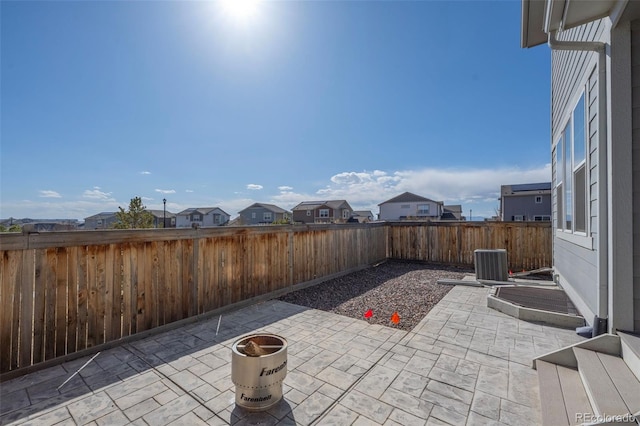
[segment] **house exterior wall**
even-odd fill
[[[229,217],[221,211],[216,209],[203,216],[203,226],[218,226],[223,225],[229,221]]]
[[[295,210],[292,212],[292,216],[293,222],[300,223],[313,223],[313,210]],[[307,216],[307,211],[311,211],[310,216]]]
[[[344,223],[350,218],[353,212],[347,203],[342,203],[341,207],[333,208],[327,205],[316,205],[311,209],[294,209],[292,213],[292,218],[295,223]],[[328,210],[328,217],[321,216],[321,210]]]
[[[633,204],[632,208],[633,228],[633,269],[634,315],[634,327],[635,331],[640,331],[640,18],[631,22],[631,32],[632,96],[632,158],[633,180]]]
[[[338,216],[336,210],[331,208],[327,206],[322,206],[315,209],[312,213],[313,219],[313,223],[331,223],[335,221]],[[321,215],[321,211],[326,211],[324,210],[328,210],[328,217]]]
[[[517,194],[506,196],[503,195],[503,221],[515,221],[521,215],[523,221],[534,221],[538,217],[546,217],[551,218],[551,193],[543,194]],[[536,204],[536,197],[541,197],[541,202]]]
[[[176,227],[179,228],[192,227],[195,223],[199,226],[218,226],[223,225],[229,221],[230,217],[220,210],[216,209],[206,214],[200,214],[200,220],[194,220],[194,214],[198,214],[200,213],[184,214],[176,215]]]
[[[600,172],[599,166],[600,156],[599,146],[598,77],[598,53],[586,51],[571,51],[553,50],[552,55],[552,194],[551,198],[554,239],[553,265],[560,285],[565,289],[587,321],[591,322],[596,315],[601,316],[605,297],[602,293],[602,285],[606,283],[606,271],[601,263],[598,253],[599,216],[600,208],[599,190]],[[559,174],[563,170],[557,162],[558,143],[573,113],[580,98],[584,94],[586,148],[585,153],[585,168],[586,232],[569,232],[561,229],[566,220],[565,211],[557,211],[562,202],[564,188],[557,186]],[[601,19],[563,32],[558,40],[585,41],[608,41],[608,19]]]
[[[100,217],[93,217],[85,218],[85,222],[84,229],[88,230],[95,229],[111,229],[117,221],[117,217],[114,213],[113,215]]]
[[[192,223],[189,215],[176,215],[176,227],[179,228],[191,227],[191,223]]]
[[[293,218],[294,222],[305,223],[305,224],[314,223],[330,223],[339,221],[341,217],[337,209],[333,209],[327,206],[321,206],[316,208],[307,210],[298,210],[293,212]],[[320,217],[320,210],[328,210],[328,217]]]
[[[345,222],[351,217],[352,211],[346,208],[332,208],[324,206],[317,208],[313,211],[314,219],[314,223],[340,223]],[[325,217],[321,216],[321,210],[329,210],[329,217]]]
[[[436,219],[440,217],[442,213],[442,208],[439,203],[424,201],[419,202],[393,203],[384,203],[380,205],[379,220],[384,220],[389,221],[400,220],[408,218],[413,218]],[[418,205],[428,205],[428,213],[420,212],[418,210]]]
[[[250,225],[269,224],[279,220],[285,219],[285,215],[282,213],[276,213],[264,207],[260,206],[256,206],[254,207],[250,207],[246,209],[240,213],[242,224],[246,225]],[[270,215],[270,219],[266,215]]]

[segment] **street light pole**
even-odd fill
[[[163,198],[163,228],[166,228],[166,198]]]

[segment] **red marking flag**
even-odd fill
[[[400,317],[397,311],[393,313],[391,317],[391,322],[395,324],[398,324],[400,321]]]
[[[364,317],[367,318],[371,318],[373,315],[373,311],[370,309],[364,313]]]

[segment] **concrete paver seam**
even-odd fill
[[[329,412],[332,409],[342,401],[350,391],[354,389],[367,375],[374,367],[378,365],[381,360],[391,351],[389,350],[382,354],[359,378],[346,389],[345,389],[337,399],[320,413],[317,418],[312,421],[308,426],[314,426],[319,424],[319,423]],[[410,330],[405,332],[402,338],[406,337],[412,331]],[[394,347],[400,343],[396,343],[393,347]]]
[[[194,394],[190,392],[181,385],[171,378],[157,369],[156,367],[151,364],[142,357],[142,353],[136,353],[138,350],[134,348],[129,345],[124,345],[125,350],[129,351],[131,353],[136,356],[144,362],[154,371],[175,385],[180,389],[187,395],[195,401],[201,406],[215,416],[227,424],[227,421],[218,414],[205,405],[205,401],[201,400]]]

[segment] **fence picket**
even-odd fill
[[[101,231],[85,231],[31,235],[26,239],[21,235],[2,234],[0,256],[0,374],[131,335],[247,299],[287,288],[294,285],[354,270],[388,258],[472,266],[474,249],[507,248],[512,270],[531,269],[551,266],[551,224],[397,222],[376,224],[257,227],[171,230]]]

